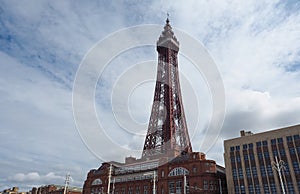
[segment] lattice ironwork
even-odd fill
[[[168,19],[167,19],[166,24],[162,33],[157,42],[158,62],[156,83],[152,108],[148,129],[143,149],[142,158],[155,158],[164,156],[171,157],[175,157],[179,155],[192,152],[192,149],[188,133],[182,100],[179,80],[178,63],[178,59],[177,57],[179,49],[179,43],[173,32]]]

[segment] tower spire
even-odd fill
[[[179,43],[173,32],[168,17],[164,29],[157,42],[158,62],[156,83],[152,108],[149,124],[142,155],[142,158],[176,157],[183,154],[192,152],[192,149],[188,133],[182,100],[179,80],[178,63],[178,59],[177,57],[179,49]]]
[[[166,24],[169,24],[169,13],[167,11],[167,15]]]

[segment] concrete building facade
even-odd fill
[[[224,141],[224,147],[225,151],[224,155],[226,172],[227,185],[229,193],[255,193],[259,194],[268,193],[282,193],[283,189],[284,189],[286,193],[300,193],[300,144],[300,125],[296,125],[279,129],[256,134],[249,132],[241,131],[241,137]]]

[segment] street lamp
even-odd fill
[[[156,194],[156,180],[157,182],[156,178],[157,178],[156,172],[154,169],[153,174],[153,194]],[[143,176],[152,175],[152,173],[146,173],[142,175],[145,175]]]
[[[285,190],[283,182],[281,173],[282,169],[285,169],[285,162],[282,160],[278,161],[277,156],[275,156],[275,161],[272,161],[272,169],[277,171],[279,175],[281,186],[283,194],[285,194]]]
[[[65,181],[64,192],[62,193],[66,194],[67,193],[67,189],[69,185],[70,181],[70,174],[68,173],[67,172]]]

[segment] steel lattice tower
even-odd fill
[[[179,43],[172,30],[172,28],[169,23],[169,19],[167,18],[164,29],[157,42],[158,61],[157,72],[157,76],[154,97],[150,119],[143,149],[142,158],[148,158],[152,159],[162,157],[173,157],[192,152],[192,149],[188,133],[182,100],[179,80],[178,63],[178,59]]]

